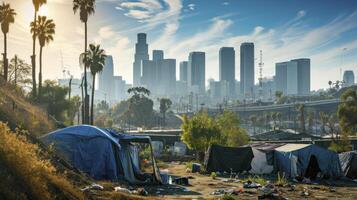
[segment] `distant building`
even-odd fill
[[[152,92],[154,92],[154,87],[157,87],[157,85],[155,85],[157,78],[157,71],[156,62],[152,60],[143,60],[142,63],[142,70],[141,85],[145,87],[151,91]]]
[[[310,94],[311,87],[310,76],[311,76],[310,59],[304,58],[300,59],[295,59],[288,62],[276,63],[276,72],[275,79],[276,91],[280,91],[285,95],[295,95],[304,96]]]
[[[162,60],[164,59],[164,51],[162,50],[153,50],[153,59],[151,60],[155,61]]]
[[[82,81],[81,79],[73,78],[71,84],[71,94],[72,98],[74,96],[80,96],[81,98],[81,81]],[[70,78],[65,78],[61,79],[58,79],[58,84],[62,87],[69,87]]]
[[[219,51],[219,79],[222,83],[222,81],[227,81],[228,83],[229,89],[229,97],[234,97],[235,95],[235,51],[233,47],[221,47]]]
[[[282,62],[280,63],[276,63],[275,70],[275,77],[276,91],[280,91],[281,92],[285,95],[287,94],[287,68],[288,62]]]
[[[344,70],[343,79],[344,83],[343,84],[344,87],[348,87],[354,85],[355,83],[355,76],[353,71],[351,70],[346,70],[345,72]]]
[[[254,94],[255,73],[254,66],[254,43],[242,43],[240,47],[240,89],[241,95],[245,98],[249,97],[252,98]]]
[[[197,93],[204,94],[205,92],[205,53],[203,52],[192,52],[189,54],[188,69],[188,75],[187,80],[188,78],[188,84],[190,91]]]
[[[276,77],[271,77],[273,78],[263,78],[262,81],[262,88],[263,94],[262,94],[264,99],[270,99],[274,98],[276,89],[275,78]]]
[[[176,92],[176,59],[165,59],[163,60],[159,60],[158,63],[158,84],[156,87],[160,88],[159,89],[158,94],[161,95],[174,95]]]
[[[120,101],[124,100],[127,96],[127,92],[125,88],[126,83],[125,82],[122,78],[122,76],[114,76],[114,83],[113,87],[114,99],[116,101]]]
[[[113,57],[109,55],[105,58],[105,66],[103,67],[103,71],[98,74],[98,80],[99,78],[98,85],[98,90],[99,90],[104,93],[108,94],[112,92],[113,91],[114,79],[114,70]]]
[[[140,85],[141,75],[142,74],[141,69],[142,60],[149,60],[148,47],[148,45],[146,41],[147,37],[145,33],[139,33],[137,36],[137,42],[135,48],[135,59],[133,65],[133,84],[134,86],[138,86]]]
[[[186,82],[187,85],[188,68],[188,63],[187,61],[183,61],[181,62],[180,63],[180,78],[179,80],[183,82]]]

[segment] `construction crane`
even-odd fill
[[[259,79],[258,77],[259,83],[259,96],[261,100],[263,96],[262,80],[263,82],[263,64],[264,66],[263,59],[263,54],[261,49],[260,51],[260,60],[258,66],[259,64]]]

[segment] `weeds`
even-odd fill
[[[281,177],[280,172],[278,172],[278,177],[277,178],[276,185],[283,186],[289,183],[288,182],[288,181],[285,176],[285,174],[284,172],[282,176]]]

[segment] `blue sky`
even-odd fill
[[[218,49],[223,46],[233,46],[236,50],[236,76],[239,80],[239,45],[243,42],[255,42],[256,59],[259,55],[259,50],[263,51],[264,68],[262,73],[269,78],[275,74],[275,63],[302,57],[312,58],[312,89],[328,88],[328,80],[340,80],[340,69],[353,69],[357,75],[357,0],[220,0],[97,0],[95,15],[89,18],[89,41],[101,44],[109,54],[113,55],[115,64],[115,73],[124,77],[128,82],[132,83],[132,64],[134,57],[134,48],[137,32],[147,32],[150,54],[153,49],[164,49],[166,58],[176,58],[178,62],[186,60],[190,51],[206,51],[206,79],[213,78],[218,80]],[[79,20],[79,16],[72,13],[72,0],[48,0],[48,4],[41,9],[42,14],[54,19],[57,25],[56,40],[45,49],[44,61],[45,65],[44,76],[48,78],[61,78],[63,67],[72,72],[75,76],[79,76],[78,57],[83,47],[83,26]],[[9,39],[9,48],[10,56],[16,53],[28,60],[31,53],[31,40],[28,27],[33,11],[30,2],[22,0],[7,0],[18,12],[15,25],[11,27]]]

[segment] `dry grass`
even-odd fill
[[[18,127],[25,129],[29,131],[36,136],[38,136],[49,132],[54,129],[54,124],[49,120],[44,112],[40,108],[29,103],[24,96],[22,91],[18,87],[4,83],[0,78],[0,120],[8,123],[12,130]]]
[[[37,145],[29,143],[25,137],[17,133],[11,131],[6,124],[0,122],[0,177],[1,175],[0,199],[36,199],[40,200],[53,199],[84,199],[84,195],[70,182],[66,179],[64,175],[57,172],[54,166],[49,161],[40,158],[40,150]]]

